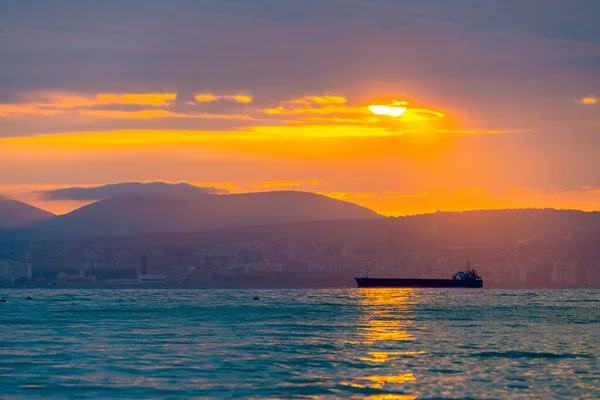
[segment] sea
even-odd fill
[[[0,399],[161,399],[261,398],[427,399],[600,399],[600,290],[401,289],[214,290],[209,289],[0,289],[0,336]]]

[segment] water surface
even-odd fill
[[[54,290],[50,289],[4,290],[0,293],[7,301],[0,304],[0,398],[171,398],[175,399],[196,398],[439,398],[600,398],[600,290],[347,289],[333,290]]]

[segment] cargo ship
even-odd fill
[[[452,275],[452,279],[427,279],[411,278],[407,279],[356,277],[355,279],[359,288],[365,288],[483,288],[483,280],[473,268],[472,270],[467,262],[467,270],[458,272]]]

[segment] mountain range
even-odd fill
[[[113,197],[83,207],[64,215],[56,216],[49,215],[45,218],[33,219],[19,225],[30,232],[37,232],[85,235],[105,235],[116,236],[120,235],[181,232],[208,229],[293,222],[326,220],[365,219],[382,217],[373,211],[355,204],[312,193],[293,191],[275,191],[240,194],[227,194],[219,195],[204,193],[193,193],[174,195],[142,195]],[[14,228],[20,226],[14,223],[9,227]]]
[[[54,218],[54,214],[48,212],[19,201],[9,199],[0,197],[0,230],[7,230],[19,228],[34,224]]]

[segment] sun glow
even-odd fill
[[[383,115],[390,116],[396,118],[402,115],[406,112],[407,108],[407,103],[403,102],[393,101],[391,105],[371,105],[368,107],[373,114],[378,115]]]

